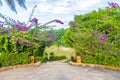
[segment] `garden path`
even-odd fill
[[[119,71],[115,71],[103,69],[99,69],[88,67],[73,66],[66,64],[68,63],[56,62],[47,62],[46,64],[42,64],[38,67],[37,67],[21,68],[7,71],[3,72],[0,73],[0,80],[120,80],[120,73]]]

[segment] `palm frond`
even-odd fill
[[[16,3],[17,1],[19,5],[24,8],[27,9],[25,5],[25,0],[16,0]]]
[[[0,6],[2,6],[2,1],[0,0]]]
[[[15,6],[15,4],[14,0],[5,0],[8,5],[12,11],[15,11],[13,12],[17,13]]]

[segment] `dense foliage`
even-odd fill
[[[52,30],[52,33],[53,31],[56,35],[56,39],[55,37],[54,44],[56,44],[58,46],[64,46],[64,43],[63,36],[66,30],[67,29],[61,28],[60,29]]]
[[[0,67],[13,66],[13,65],[22,64],[28,64],[30,62],[29,55],[28,53],[21,53],[17,54],[13,53],[0,53]]]
[[[118,60],[120,56],[120,10],[119,6],[115,3],[109,3],[110,7],[110,8],[108,7],[105,9],[104,10],[100,9],[97,11],[93,11],[90,13],[82,15],[76,15],[74,18],[74,22],[70,22],[70,27],[65,33],[64,38],[66,45],[72,47],[76,49],[76,53],[81,55],[82,57],[83,55],[83,62],[87,62],[92,63],[94,62],[91,60],[97,61],[94,63],[103,64],[111,65],[115,66],[119,66],[120,65],[120,61]],[[104,59],[107,62],[105,63],[104,63]],[[96,54],[97,52],[97,56]],[[103,56],[100,56],[101,55]],[[102,62],[99,62],[100,61]]]

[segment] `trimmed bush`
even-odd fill
[[[82,57],[82,61],[85,63],[98,64],[105,65],[109,66],[120,67],[120,55],[113,55],[111,54],[107,55],[109,54],[100,53],[96,53],[92,55],[83,55]]]
[[[55,60],[61,60],[66,59],[66,56],[62,55],[63,56],[55,56]]]
[[[0,58],[0,67],[13,66],[13,65],[22,64],[28,64],[30,62],[29,55],[30,54],[24,53],[18,53],[20,54],[16,53],[1,53]]]

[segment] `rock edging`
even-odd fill
[[[22,68],[33,67],[37,67],[42,63],[40,62],[36,62],[38,63],[28,64],[18,65],[6,67],[0,68],[0,72],[7,71],[13,69]]]
[[[106,69],[113,70],[120,71],[120,68],[119,67],[115,67],[102,65],[93,64],[81,63],[69,62],[70,65],[79,66],[85,66],[97,68]]]

